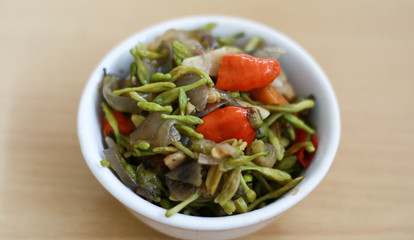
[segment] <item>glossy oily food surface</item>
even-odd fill
[[[340,146],[335,161],[326,177],[318,187],[301,202],[263,229],[239,239],[285,240],[301,238],[314,239],[382,239],[413,239],[412,208],[414,189],[412,174],[413,164],[410,144],[414,138],[411,121],[414,117],[409,104],[414,101],[412,92],[413,86],[412,56],[414,36],[409,24],[414,22],[412,1],[291,1],[212,1],[200,8],[200,2],[186,2],[184,6],[161,0],[147,5],[148,11],[140,11],[144,6],[139,1],[71,1],[66,3],[51,1],[3,1],[0,8],[2,53],[0,58],[2,77],[0,136],[0,214],[0,239],[44,239],[51,238],[88,240],[102,238],[170,239],[135,218],[99,184],[86,166],[80,149],[76,132],[76,121],[79,99],[93,68],[111,48],[132,33],[164,20],[193,14],[220,13],[246,17],[264,23],[289,35],[309,51],[328,75],[337,95],[341,109],[342,130]]]
[[[124,184],[143,198],[168,210],[166,216],[181,212],[197,216],[223,216],[250,211],[263,206],[291,189],[303,179],[299,174],[311,161],[317,146],[317,138],[314,129],[306,123],[314,103],[313,96],[297,96],[277,60],[286,50],[281,47],[268,44],[262,36],[242,32],[249,27],[245,25],[237,34],[214,36],[212,31],[226,21],[220,20],[218,24],[204,23],[193,29],[173,20],[170,25],[176,27],[154,37],[153,33],[160,30],[143,31],[140,36],[151,36],[156,40],[144,43],[140,42],[129,50],[134,60],[129,65],[129,75],[123,78],[115,75],[105,68],[102,84],[105,140],[106,144],[105,157],[101,164],[112,169]],[[254,91],[263,98],[259,101],[250,92]],[[188,30],[180,30],[181,25]],[[273,92],[265,90],[271,88]]]

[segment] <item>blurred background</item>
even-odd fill
[[[164,1],[2,1],[0,3],[0,117],[0,239],[170,239],[137,220],[119,203],[100,186],[88,169],[81,154],[77,137],[76,121],[78,105],[82,91],[90,74],[102,57],[118,43],[139,30],[168,19],[199,14],[219,14],[243,17],[264,23],[288,35],[309,51],[326,72],[336,92],[341,109],[342,129],[341,141],[336,158],[326,178],[310,195],[267,227],[241,239],[410,239],[414,239],[414,186],[412,150],[414,135],[412,104],[414,100],[414,73],[413,69],[414,41],[414,2],[401,0],[333,1],[324,0],[306,1],[273,1],[269,0],[241,1]]]

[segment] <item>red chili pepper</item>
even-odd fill
[[[316,134],[312,134],[311,139],[315,149],[315,151],[311,153],[305,154],[304,155],[305,148],[302,148],[298,151],[297,156],[299,161],[304,167],[308,167],[315,154],[318,147],[318,142],[316,136]],[[299,142],[303,142],[307,140],[306,137],[306,132],[300,129],[295,129],[296,138],[295,143]]]
[[[295,143],[302,142],[306,141],[307,140],[306,136],[306,132],[305,131],[301,129],[295,128],[295,134],[296,136]]]
[[[262,88],[270,84],[280,73],[280,66],[277,60],[273,59],[261,59],[245,54],[230,54],[223,57],[220,66],[216,87],[222,90],[237,91],[250,91],[257,88]]]
[[[224,108],[215,110],[202,118],[203,123],[197,126],[196,131],[204,135],[205,139],[211,140],[215,142],[221,142],[228,139],[233,139],[233,138],[244,141],[248,143],[248,146],[254,140],[256,133],[252,127],[248,119],[248,110],[240,107],[230,106]]]
[[[119,132],[123,134],[128,135],[134,130],[134,126],[131,120],[128,118],[122,113],[112,109],[112,112],[116,119],[118,123]],[[105,135],[109,135],[112,131],[113,133],[113,129],[106,118],[105,117],[103,125],[104,133]]]

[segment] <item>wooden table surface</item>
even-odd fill
[[[245,17],[268,24],[293,38],[310,52],[325,70],[336,92],[341,110],[342,130],[340,146],[335,160],[325,179],[309,196],[264,229],[240,239],[280,240],[291,239],[414,239],[414,167],[413,150],[414,130],[413,126],[414,80],[414,1],[353,1],[215,1],[108,1],[2,1],[0,3],[0,133],[0,239],[170,239],[137,220],[98,183],[85,164],[78,144],[76,122],[78,105],[83,87],[98,61],[116,44],[138,30],[161,21],[186,15],[205,14],[225,14]]]

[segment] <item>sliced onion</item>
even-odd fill
[[[128,173],[124,167],[116,150],[109,148],[110,149],[106,149],[103,151],[105,155],[106,159],[110,164],[111,168],[115,171],[123,183],[128,187],[133,190],[137,189],[138,185],[137,184]]]
[[[158,147],[171,145],[170,144],[175,141],[179,141],[181,137],[178,131],[174,126],[179,121],[172,119],[165,120],[161,118],[161,114],[165,113],[167,112],[151,112],[139,126],[130,135],[130,140],[131,144],[135,144],[141,141],[145,141],[149,142],[152,147]]]
[[[159,184],[157,180],[157,174],[153,172],[144,168],[142,164],[137,167],[137,183],[139,187],[137,188],[136,193],[139,195],[151,200],[152,201],[157,201],[157,199],[161,193],[161,189]]]
[[[210,77],[218,77],[219,67],[222,59],[224,55],[229,54],[233,54],[242,52],[239,48],[227,46],[225,46],[215,50],[207,51],[205,54],[199,55],[184,59],[182,63],[183,66],[190,66],[202,70],[207,73]]]
[[[211,33],[211,32],[203,30],[197,30],[199,31],[195,31],[199,38],[201,43],[208,49],[216,49],[220,47],[220,45],[217,41],[217,40]]]
[[[289,83],[286,75],[282,69],[279,75],[271,84],[272,86],[276,88],[277,92],[281,94],[290,101],[294,100],[295,94],[294,90],[291,84]]]
[[[215,110],[226,104],[226,101],[222,101],[218,102],[207,104],[204,110],[205,111],[200,112],[196,112],[194,115],[201,118]]]
[[[199,155],[198,162],[199,164],[208,165],[218,165],[220,162],[220,160],[214,158],[208,155],[200,153]]]
[[[201,172],[202,168],[201,165],[196,162],[193,161],[189,163],[181,165],[173,170],[164,175],[166,176],[166,177],[180,182],[192,184],[198,187],[202,184],[202,177]]]
[[[268,143],[264,143],[264,151],[268,151],[268,153],[266,156],[262,156],[255,159],[252,161],[255,163],[259,166],[263,167],[267,167],[271,168],[276,162],[276,150],[274,146]]]
[[[208,87],[204,84],[196,88],[186,92],[186,93],[190,100],[191,104],[193,104],[198,111],[203,111],[205,108],[207,103],[208,93]],[[197,74],[191,73],[183,76],[178,79],[174,82],[178,87],[191,84],[197,82],[201,77]]]
[[[208,49],[216,49],[220,46],[216,39],[209,31],[201,30],[189,31],[172,29],[167,31],[162,35],[154,40],[155,41],[148,45],[149,49],[153,50],[157,50],[159,46],[161,46],[163,42],[166,42],[172,44],[173,41],[178,41],[183,44],[189,49],[195,53],[197,53],[197,50],[204,52]]]
[[[173,124],[177,124],[178,122],[177,120],[169,119],[165,120],[158,131],[158,138],[156,142],[153,144],[156,146],[167,146],[171,144],[172,142],[179,141],[181,137],[178,131]]]
[[[212,88],[216,91],[219,92],[220,96],[220,98],[226,100],[228,104],[228,105],[232,106],[236,106],[240,107],[240,103],[239,105],[233,97],[231,97],[231,93],[227,92],[224,91],[217,88]]]
[[[187,199],[196,192],[197,188],[197,187],[191,184],[185,183],[178,181],[173,180],[169,178],[165,178],[166,182],[166,184],[170,193],[170,194],[169,198],[176,201],[183,201]]]
[[[160,51],[168,52],[168,57],[164,59],[160,59],[159,63],[161,64],[158,67],[157,72],[167,73],[170,72],[173,67],[173,51],[172,44],[167,42],[163,41],[159,47],[157,48],[160,49],[162,50]]]
[[[106,136],[104,140],[105,140],[105,141],[108,146],[108,148],[112,149],[116,151],[117,151],[117,146],[115,142],[111,137],[107,136]]]
[[[160,61],[158,60],[146,58],[143,58],[142,61],[145,66],[146,66],[149,76],[151,76],[157,72],[159,63]]]
[[[110,76],[110,78],[108,82],[104,84],[103,89],[103,95],[107,103],[114,109],[121,112],[138,113],[142,112],[142,109],[137,106],[137,101],[133,99],[128,97],[118,96],[114,94],[113,93],[114,90],[120,89],[123,85],[123,81],[126,81],[115,76]]]
[[[121,161],[121,154],[118,152],[116,143],[113,139],[107,136],[106,138],[105,136],[105,141],[108,145],[108,149],[106,149],[103,151],[105,155],[106,159],[110,164],[111,168],[115,171],[121,180],[125,185],[133,190],[135,190],[138,186],[134,179],[130,176],[124,167]]]
[[[205,154],[211,154],[211,150],[218,144],[213,141],[206,139],[197,139],[192,141],[192,149],[196,149],[197,152]]]

